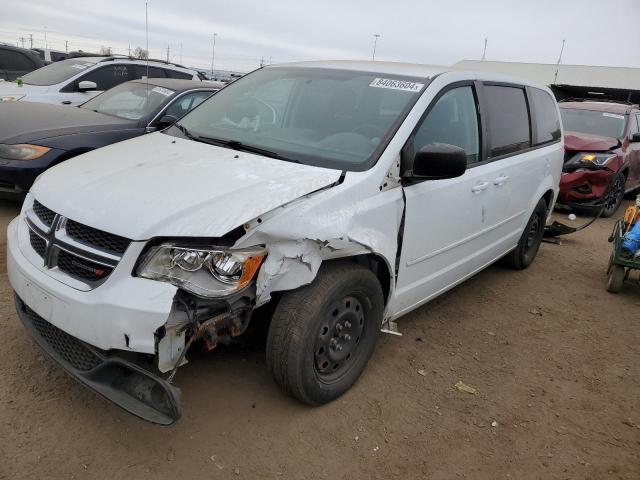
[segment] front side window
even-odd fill
[[[489,157],[496,157],[517,152],[531,146],[530,133],[529,114],[524,89],[519,87],[484,85],[484,91],[488,114],[488,132],[490,152]]]
[[[177,99],[168,107],[164,114],[172,116],[178,119],[182,118],[187,113],[201,103],[213,93],[211,92],[205,91],[189,93]]]
[[[97,90],[107,90],[113,87],[129,80],[129,70],[127,65],[123,64],[112,64],[98,68],[84,75],[74,82],[74,87],[76,90],[80,81],[91,81],[97,83]]]
[[[432,143],[444,143],[456,146],[465,150],[468,164],[476,163],[480,160],[479,149],[479,135],[477,105],[474,92],[471,86],[462,86],[448,91],[440,97],[429,112],[416,132],[414,138],[414,153]]]
[[[536,130],[536,134],[533,143],[538,145],[554,141],[560,139],[561,135],[560,123],[556,108],[556,103],[549,93],[536,88],[531,88],[530,93],[530,97],[533,107]]]
[[[626,122],[626,115],[600,111],[570,108],[561,108],[560,110],[564,129],[566,131],[617,138],[621,138],[624,134]]]
[[[132,82],[128,82],[115,87],[103,93],[84,103],[81,107],[96,112],[130,120],[138,120],[152,115],[168,102],[175,92],[173,90],[151,84]]]
[[[426,86],[426,78],[402,77],[377,73],[318,68],[286,67],[269,67],[254,72],[229,85],[184,117],[179,123],[194,138],[203,141],[233,142],[266,150],[282,158],[307,164],[349,170],[364,170],[370,167]],[[169,134],[179,134],[178,127],[168,130]]]
[[[22,77],[25,84],[41,86],[55,85],[71,78],[94,66],[95,62],[79,59],[71,59],[53,63],[31,72]]]

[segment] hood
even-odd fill
[[[0,82],[0,97],[7,95],[24,95],[38,93],[43,93],[47,91],[49,87],[47,86],[39,86],[23,84],[21,88],[16,82],[10,82],[6,81],[4,82]]]
[[[590,152],[607,151],[619,146],[619,142],[617,138],[575,132],[565,131],[564,139],[565,143],[565,150],[570,151],[585,151]]]
[[[41,175],[30,190],[35,198],[50,209],[81,223],[135,240],[144,240],[157,236],[219,237],[252,219],[302,196],[332,184],[339,180],[342,171],[287,162],[171,136],[158,132],[86,153],[58,165]]]
[[[0,143],[34,143],[42,139],[65,135],[136,127],[137,122],[94,112],[90,110],[75,107],[32,102],[0,102]]]

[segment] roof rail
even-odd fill
[[[131,56],[123,55],[112,55],[108,56],[99,62],[119,60],[126,59],[130,60],[143,61],[147,61],[156,63],[160,63],[186,69],[194,70],[179,64],[161,59],[151,59],[153,58],[145,59],[139,58]]]
[[[592,101],[599,102],[620,104],[625,105],[634,106],[637,104],[624,100],[619,100],[602,98],[594,97],[568,97],[558,101],[558,103],[567,102],[579,102]]]

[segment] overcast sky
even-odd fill
[[[248,71],[257,67],[263,56],[266,63],[313,59],[370,59],[372,54],[374,34],[380,34],[375,59],[449,65],[463,59],[481,59],[484,40],[488,36],[487,60],[553,63],[557,61],[563,38],[566,43],[562,63],[640,67],[640,0],[540,0],[524,2],[511,0],[384,0],[261,0],[149,0],[149,43],[151,56],[165,58],[169,44],[171,61],[181,61],[186,65],[211,68],[212,34],[217,31],[215,68]],[[33,35],[34,48],[43,46],[45,25],[49,47],[64,50],[66,39],[70,49],[98,50],[101,45],[111,46],[116,53],[126,53],[128,47],[145,46],[145,0],[38,0],[20,1],[4,0],[0,20],[0,41],[29,44],[29,34]]]

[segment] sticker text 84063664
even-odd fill
[[[380,78],[376,78],[368,85],[371,87],[382,88],[415,92],[420,92],[425,85],[422,83],[415,82],[404,80],[392,79]]]

